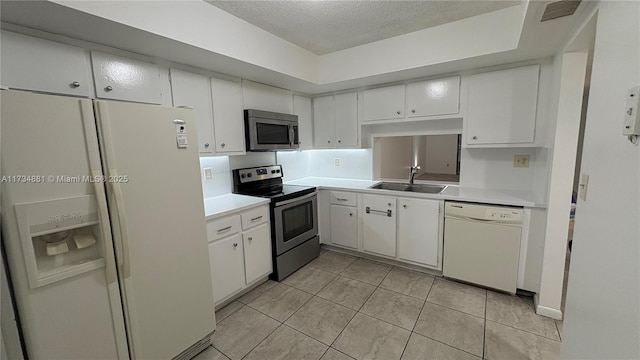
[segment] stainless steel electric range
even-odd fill
[[[281,165],[271,165],[258,167],[238,169],[233,170],[234,193],[268,198],[271,200],[270,207],[273,263],[274,271],[271,278],[279,282],[318,256],[320,250],[318,232],[317,199],[317,191],[315,187],[291,185],[285,185],[282,180],[283,174]]]

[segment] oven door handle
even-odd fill
[[[300,197],[296,197],[296,198],[280,202],[275,203],[274,207],[279,207],[293,203],[301,201],[306,199],[311,198],[316,196],[318,192],[316,191],[313,192],[307,195]]]

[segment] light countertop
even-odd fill
[[[428,194],[409,192],[374,189],[368,188],[380,181],[349,179],[313,177],[309,177],[286,182],[286,184],[296,185],[315,186],[321,189],[342,190],[409,197],[440,199],[455,201],[463,201],[503,205],[530,207],[542,208],[546,207],[546,203],[531,191],[486,189],[463,187],[456,185],[449,185],[442,194]]]
[[[218,196],[204,199],[205,214],[206,220],[211,220],[226,215],[261,205],[269,204],[270,200],[265,198],[233,194],[226,194]]]

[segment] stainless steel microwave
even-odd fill
[[[252,109],[244,110],[245,122],[246,145],[247,151],[274,151],[298,149],[299,145],[298,136],[298,116],[289,114],[278,113]]]

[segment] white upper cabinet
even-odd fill
[[[160,81],[158,68],[155,64],[121,57],[100,52],[92,51],[91,54],[96,94],[96,98],[121,100],[146,103],[158,104],[162,104],[162,95],[160,89]]]
[[[335,122],[334,118],[335,114],[334,109],[334,96],[328,96],[318,97],[313,99],[313,112],[314,134],[314,148],[335,148],[335,143],[334,135],[335,133]]]
[[[430,80],[410,83],[407,84],[406,94],[407,100],[407,117],[417,117],[454,114],[459,113],[460,83],[460,76],[455,76],[450,78]]]
[[[242,89],[240,83],[216,78],[211,78],[211,89],[213,108],[214,134],[215,140],[215,152],[223,154],[234,153],[238,154],[246,152],[245,144],[244,121],[244,117],[242,105]]]
[[[313,98],[314,129],[315,148],[356,148],[358,145],[358,119],[357,92],[351,92],[347,93]]]
[[[199,150],[200,154],[213,154],[214,148],[213,123],[213,116],[210,80],[208,76],[200,75],[171,68],[170,73],[172,97],[174,107],[178,107],[183,106],[192,107],[196,118]]]
[[[294,114],[293,95],[291,91],[266,85],[245,80],[242,80],[242,93],[244,104],[243,109],[255,109],[290,114]]]
[[[298,126],[299,148],[301,150],[313,149],[313,134],[312,111],[312,102],[310,98],[298,95],[293,95],[294,109],[294,114],[298,116]]]
[[[364,112],[363,121],[389,120],[392,119],[401,119],[405,118],[405,84],[366,90],[364,92],[364,106],[363,104]]]
[[[90,96],[91,81],[90,72],[84,50],[80,48],[5,31],[1,31],[0,54],[1,61],[2,85],[12,88],[86,97]]]
[[[539,74],[540,69],[539,65],[529,66],[485,73],[474,75],[469,78],[467,116],[464,129],[465,141],[467,145],[502,144],[517,144],[530,145],[534,142]]]
[[[334,101],[335,113],[334,112],[336,148],[354,148],[358,146],[358,108],[357,101],[358,97],[357,92],[350,92],[348,93],[334,95]]]

